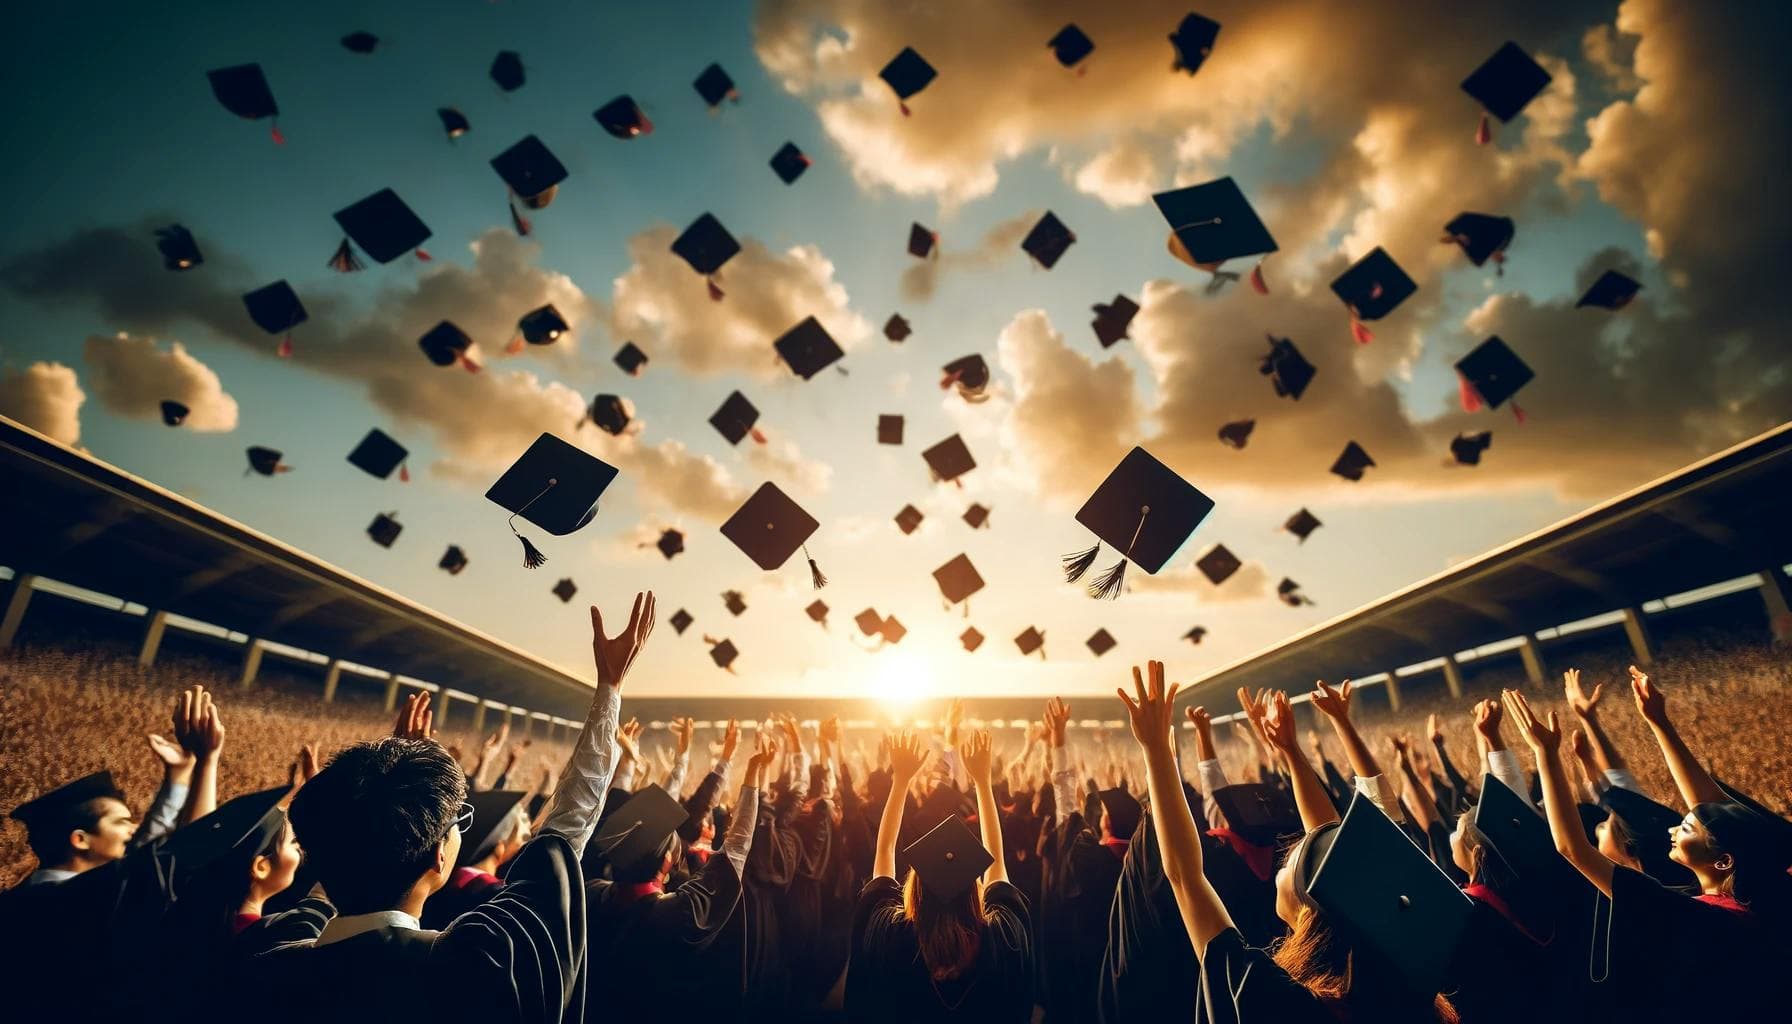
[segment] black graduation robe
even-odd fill
[[[1123,849],[1103,844],[1081,811],[1074,811],[1053,829],[1037,936],[1042,970],[1040,989],[1049,1024],[1089,1021],[1096,1018],[1096,999],[1107,940],[1108,917],[1121,874]]]
[[[744,999],[750,1014],[769,1016],[782,1012],[789,1006],[791,978],[789,951],[783,941],[780,906],[795,875],[802,855],[802,838],[793,828],[800,811],[800,795],[786,787],[773,803],[762,799],[755,825],[755,837],[747,861],[743,907],[746,929],[747,984]]]
[[[872,878],[861,894],[853,920],[851,950],[846,979],[845,1009],[848,1020],[870,1024],[924,1024],[936,1021],[988,1022],[992,1024],[1023,1024],[1031,1018],[1034,1002],[1030,911],[1022,894],[1009,882],[996,882],[983,889],[984,918],[977,959],[972,969],[958,979],[935,984],[918,949],[913,925],[903,915],[901,886],[891,877]]]
[[[1634,1020],[1639,1013],[1659,1014],[1661,1019],[1746,1021],[1785,1019],[1784,974],[1789,951],[1785,937],[1774,933],[1753,915],[1709,904],[1663,884],[1645,874],[1618,865],[1614,870],[1610,908],[1610,953],[1608,986],[1614,990],[1614,1001],[1619,1011]]]
[[[1222,932],[1209,943],[1201,962],[1201,988],[1195,1019],[1198,1024],[1359,1024],[1434,1024],[1436,1017],[1430,997],[1403,996],[1376,998],[1356,991],[1342,1004],[1321,1000],[1287,975],[1266,950],[1247,945],[1235,927]]]
[[[745,985],[744,941],[721,941],[729,929],[745,932],[740,907],[743,885],[741,876],[721,851],[708,856],[703,867],[671,891],[641,894],[607,880],[594,880],[587,884],[590,962],[601,967],[602,984],[594,990],[587,1017],[592,1020],[649,1020],[666,1014],[668,993],[677,993],[686,1004],[712,1010],[737,1004]]]
[[[1106,948],[1099,980],[1099,1013],[1104,1024],[1130,1024],[1141,1021],[1187,1021],[1193,1019],[1198,991],[1199,965],[1163,868],[1151,813],[1145,814],[1128,847],[1109,917]]]

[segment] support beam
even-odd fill
[[[388,676],[384,697],[384,710],[389,713],[395,712],[398,700],[399,686],[399,679],[393,674]]]
[[[487,709],[484,699],[477,699],[475,703],[474,715],[472,728],[476,737],[484,737],[484,725]]]
[[[524,720],[524,729],[523,734],[525,738],[532,738],[533,734],[535,720],[532,713],[525,708],[523,712]]]
[[[136,663],[145,668],[152,666],[156,660],[166,627],[168,613],[164,609],[147,612],[142,640]]]
[[[1463,695],[1463,681],[1459,665],[1453,655],[1444,655],[1443,666],[1444,677],[1448,693],[1454,699],[1460,699]]]
[[[331,659],[327,665],[322,696],[322,703],[333,703],[336,695],[342,670],[342,663],[340,659]]]
[[[1399,712],[1401,708],[1400,680],[1393,671],[1388,671],[1385,686],[1390,708],[1394,712]]]
[[[1765,605],[1773,640],[1777,643],[1792,643],[1792,590],[1784,573],[1777,567],[1770,567],[1759,572],[1762,598]],[[10,640],[10,635],[0,626],[0,646],[5,646]]]
[[[432,728],[439,733],[446,729],[450,710],[451,698],[446,688],[442,688],[437,691],[436,698],[432,703]]]
[[[4,611],[0,613],[0,649],[11,648],[32,596],[36,576],[28,573],[15,573],[5,596]]]
[[[239,679],[239,687],[246,690],[253,687],[258,676],[264,651],[263,644],[259,638],[251,637],[246,641]]]
[[[1640,607],[1631,606],[1623,609],[1623,625],[1626,636],[1630,643],[1636,665],[1649,666],[1654,661],[1655,645]]]
[[[1540,685],[1544,683],[1547,669],[1541,651],[1534,634],[1526,634],[1519,649],[1528,681]]]

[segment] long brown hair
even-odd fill
[[[914,924],[918,947],[932,979],[936,983],[958,979],[974,965],[980,948],[983,913],[980,884],[974,882],[959,896],[944,900],[926,895],[918,874],[911,868],[904,883],[903,904],[905,918]]]

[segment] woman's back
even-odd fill
[[[973,965],[953,979],[936,982],[921,953],[915,926],[904,912],[902,887],[890,877],[873,878],[861,892],[854,918],[845,997],[846,1016],[852,1021],[1026,1021],[1033,1010],[1033,962],[1030,909],[1024,896],[1013,884],[1001,880],[988,885],[982,892],[983,912],[977,952]]]

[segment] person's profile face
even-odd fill
[[[123,802],[113,798],[101,798],[101,807],[97,823],[92,830],[81,830],[82,844],[77,846],[88,859],[103,862],[109,862],[123,857],[138,825],[130,810]]]
[[[269,880],[273,893],[282,892],[291,885],[302,858],[302,850],[290,825],[284,829],[283,838],[276,851]]]
[[[1671,847],[1669,856],[1671,860],[1690,869],[1708,869],[1718,867],[1719,856],[1714,849],[1714,844],[1710,834],[1690,811],[1680,823],[1669,830]]]

